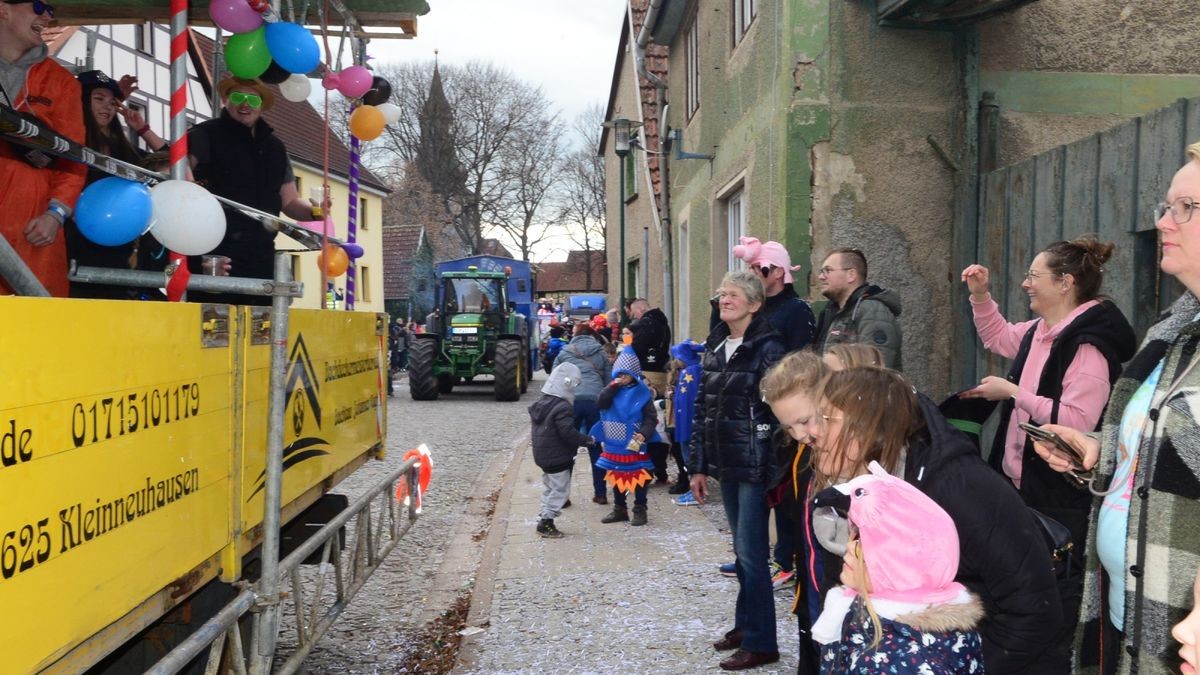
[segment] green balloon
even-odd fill
[[[229,38],[225,48],[225,58],[228,69],[237,77],[247,79],[254,79],[263,74],[271,66],[272,58],[267,45],[264,28],[260,27],[251,32],[235,34]]]

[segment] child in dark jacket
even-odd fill
[[[574,427],[574,393],[581,379],[580,369],[572,363],[562,363],[554,368],[542,390],[543,396],[528,408],[532,424],[531,442],[534,461],[543,471],[544,490],[542,495],[537,532],[543,537],[558,538],[563,536],[554,523],[554,519],[560,515],[568,496],[574,460],[579,447],[592,445],[595,440]]]
[[[612,373],[615,379],[599,393],[597,403],[600,413],[600,421],[593,427],[592,434],[602,441],[601,454],[595,465],[606,471],[605,480],[614,488],[614,509],[600,521],[605,524],[630,520],[627,508],[627,492],[634,491],[633,526],[646,525],[647,488],[654,466],[645,444],[660,441],[656,431],[657,419],[651,389],[642,379],[639,361],[632,348],[626,347],[620,351],[614,363]]]

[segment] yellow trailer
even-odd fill
[[[77,672],[95,663],[214,578],[232,582],[241,576],[241,562],[263,539],[270,353],[270,309],[219,305],[0,297],[0,550],[0,672]],[[281,515],[285,524],[370,457],[382,455],[385,433],[386,315],[292,309],[288,318]]]

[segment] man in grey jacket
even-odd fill
[[[886,367],[898,370],[902,369],[902,336],[898,318],[901,312],[901,299],[895,292],[867,283],[867,262],[861,250],[851,248],[839,248],[828,254],[817,274],[818,285],[822,293],[829,301],[819,317],[816,346],[819,354],[833,344],[860,343],[876,347],[882,353]]]
[[[611,381],[611,363],[597,338],[594,330],[588,323],[576,323],[572,339],[558,353],[554,365],[569,363],[575,365],[581,373],[581,381],[574,395],[574,422],[577,429],[588,430],[600,419],[597,401],[600,391]],[[596,468],[595,461],[599,458],[600,448],[596,443],[588,447],[591,461],[594,494],[593,501],[598,504],[607,504],[607,487],[604,480],[605,470]]]

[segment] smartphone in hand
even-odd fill
[[[1064,475],[1078,484],[1084,484],[1089,481],[1093,473],[1083,468],[1084,456],[1073,446],[1056,434],[1037,425],[1028,423],[1019,423],[1019,427],[1034,441],[1042,441],[1051,445],[1052,451],[1059,455],[1070,463],[1070,467]]]

